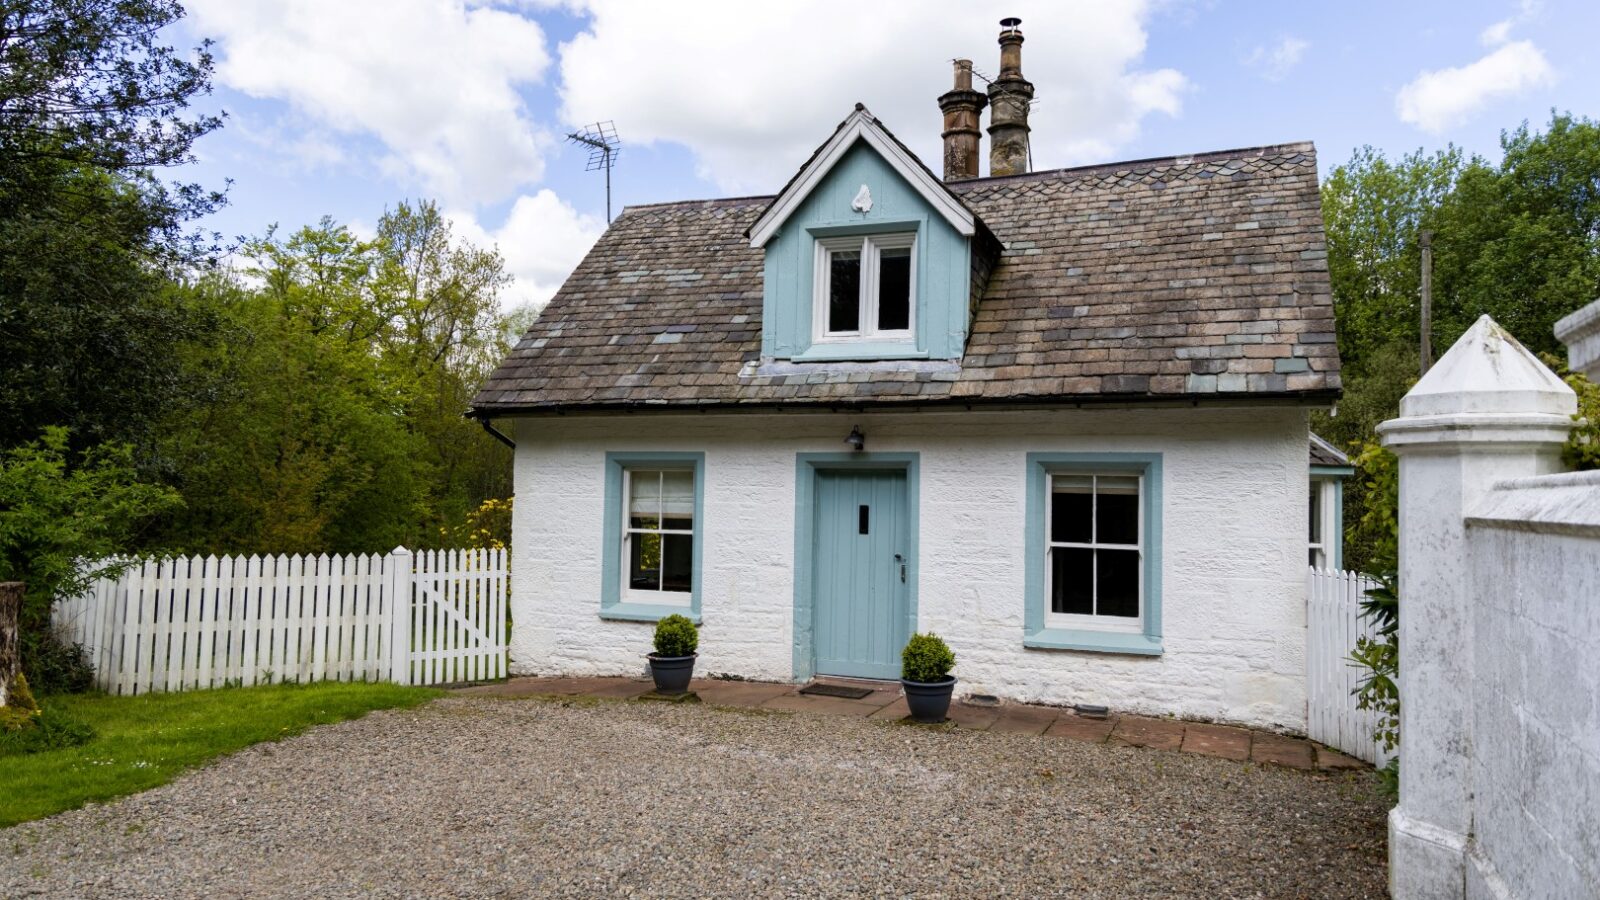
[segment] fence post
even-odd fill
[[[387,598],[386,609],[389,619],[386,647],[390,680],[399,685],[410,685],[411,613],[413,586],[412,553],[402,546],[396,548],[385,559]]]
[[[1559,447],[1570,430],[1576,405],[1573,392],[1489,317],[1483,315],[1401,400],[1401,416],[1378,426],[1384,444],[1400,456],[1400,664],[1401,726],[1399,803],[1389,816],[1390,893],[1397,900],[1464,897],[1468,838],[1473,825],[1473,712],[1470,688],[1473,671],[1472,587],[1465,518],[1497,481],[1557,471]]]

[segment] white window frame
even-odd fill
[[[619,588],[622,602],[687,607],[692,605],[695,574],[691,566],[690,587],[685,591],[653,590],[638,589],[631,586],[631,549],[635,534],[686,535],[695,540],[695,527],[700,523],[692,521],[690,529],[670,529],[659,526],[665,519],[658,509],[658,528],[636,528],[631,525],[630,505],[631,499],[631,486],[636,472],[653,474],[663,480],[666,472],[688,472],[693,479],[696,475],[694,467],[642,463],[622,466],[621,501],[621,530],[619,570]],[[663,566],[658,571],[658,585],[664,577],[665,538],[662,539]],[[661,488],[664,497],[664,483]]]
[[[1053,628],[1134,633],[1143,633],[1146,610],[1146,543],[1145,498],[1148,489],[1145,472],[1064,470],[1059,472],[1049,472],[1045,481],[1044,538],[1046,546],[1044,562],[1045,591],[1043,596],[1045,628]],[[1056,613],[1052,609],[1054,570],[1051,555],[1055,548],[1134,550],[1138,552],[1138,615],[1132,618],[1105,615]],[[1104,543],[1098,541],[1098,481],[1099,477],[1136,478],[1138,485],[1135,507],[1137,518],[1137,544]],[[1054,484],[1057,477],[1078,478],[1091,477],[1091,533],[1089,542],[1057,542],[1052,539],[1053,532]],[[1098,604],[1098,566],[1096,566],[1092,588],[1094,603]]]
[[[915,231],[857,236],[819,238],[815,241],[813,339],[817,343],[842,343],[879,342],[914,343],[916,330],[918,257]],[[886,249],[910,249],[908,291],[908,325],[906,329],[878,330],[878,281],[880,266],[880,252]],[[854,251],[860,253],[861,267],[858,331],[828,332],[828,311],[831,288],[831,254],[839,251]]]
[[[1308,558],[1308,564],[1312,567],[1320,569],[1333,569],[1333,563],[1330,553],[1330,536],[1334,528],[1335,500],[1332,492],[1338,488],[1337,480],[1330,478],[1313,477],[1310,483],[1316,494],[1318,507],[1319,540],[1311,541],[1308,533],[1308,552],[1315,551],[1318,555],[1318,562],[1311,562]],[[1308,509],[1307,523],[1309,528],[1310,517]],[[1308,504],[1310,501],[1310,492],[1308,492]]]

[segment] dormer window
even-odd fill
[[[817,342],[881,341],[914,342],[913,311],[915,307],[914,263],[915,233],[907,232],[861,236],[820,238],[816,243],[815,307],[814,318]]]

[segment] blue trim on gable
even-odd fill
[[[815,528],[816,476],[819,470],[863,470],[878,469],[903,471],[906,475],[908,530],[908,620],[905,633],[914,635],[917,629],[920,514],[919,452],[869,453],[839,452],[805,452],[796,454],[796,489],[794,570],[793,666],[795,681],[808,680],[814,675],[813,558],[813,540]]]
[[[1038,649],[1071,650],[1140,655],[1162,654],[1161,606],[1163,477],[1163,456],[1159,453],[1131,453],[1035,452],[1026,454],[1026,467],[1024,617],[1023,646]],[[1135,633],[1046,627],[1045,567],[1046,561],[1045,543],[1046,477],[1050,472],[1115,471],[1139,472],[1145,476],[1144,516],[1145,526],[1144,580],[1145,586],[1143,632]]]
[[[969,326],[971,261],[969,239],[956,230],[929,202],[865,141],[858,140],[799,206],[765,247],[763,269],[762,356],[769,359],[958,359],[963,355]],[[819,237],[916,232],[915,343],[860,345],[838,357],[833,345],[813,345],[812,320],[816,241]],[[862,184],[868,184],[874,201],[871,210],[859,214],[850,205]]]
[[[697,451],[615,451],[605,453],[603,532],[601,539],[602,578],[600,618],[605,620],[651,622],[672,614],[685,614],[698,625],[701,621],[705,454]],[[621,591],[622,476],[625,468],[643,468],[652,466],[681,467],[690,462],[694,473],[694,529],[692,555],[692,587],[689,607],[667,605],[623,602]]]

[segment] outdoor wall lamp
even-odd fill
[[[860,431],[859,426],[853,426],[851,431],[844,441],[854,451],[859,452],[864,450],[865,440],[863,433]]]

